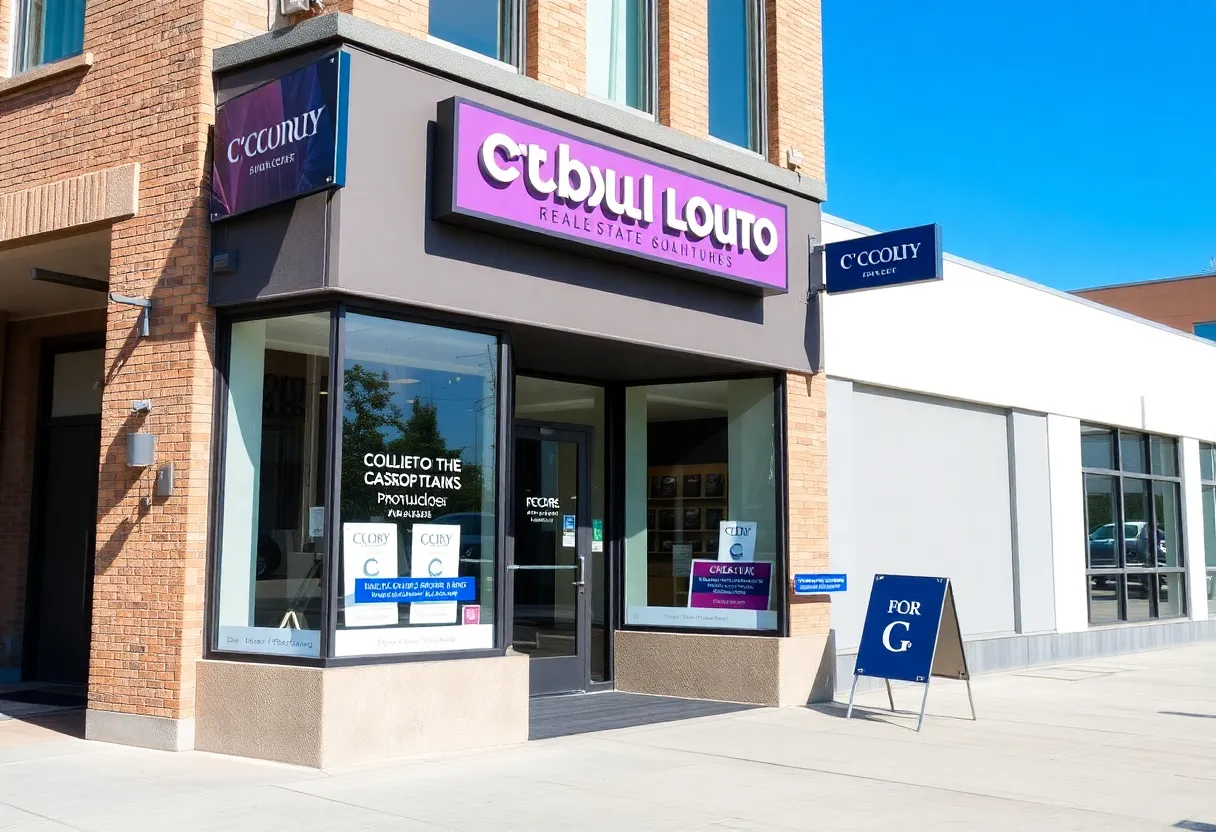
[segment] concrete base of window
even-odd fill
[[[180,719],[98,710],[90,708],[86,713],[85,739],[166,751],[187,751],[195,748],[195,720],[190,718]]]
[[[966,640],[964,645],[969,669],[973,675],[1092,659],[1180,646],[1201,641],[1216,640],[1216,619],[1198,621],[1182,620],[1105,626],[1071,633],[1046,633]],[[837,692],[847,692],[851,683],[856,657],[856,648],[836,655]],[[858,684],[859,691],[883,686],[882,680],[863,677]]]
[[[198,662],[196,749],[323,768],[422,754],[523,742],[528,739],[529,658],[509,651],[505,657],[424,661],[328,669],[206,660]]]
[[[806,636],[789,638],[661,632],[618,631],[615,635],[615,681],[617,690],[656,695],[746,703],[773,706],[804,706],[810,702],[830,700],[832,696],[831,659],[827,636]]]

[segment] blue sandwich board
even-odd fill
[[[936,677],[966,681],[973,720],[975,715],[962,639],[950,581],[946,578],[878,574],[874,579],[856,662],[847,718],[851,717],[858,676],[866,676],[885,679],[892,710],[894,706],[890,683],[891,679],[924,684],[925,689],[917,731],[922,727],[930,679]]]

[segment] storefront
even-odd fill
[[[808,294],[809,241],[820,233],[819,205],[804,196],[354,47],[331,47],[219,72],[211,302],[219,311],[208,644],[199,671],[197,748],[327,765],[430,749],[524,739],[528,696],[612,688],[783,704],[826,692],[826,627],[790,626],[790,549],[826,554],[825,520],[791,519],[802,489],[820,488],[800,455],[791,486],[789,438],[824,451],[802,404],[819,364],[819,306]]]

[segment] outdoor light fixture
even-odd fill
[[[137,307],[142,310],[140,315],[141,325],[141,337],[149,337],[149,321],[151,302],[149,299],[137,298],[130,297],[110,292],[108,296],[109,300],[115,303]]]
[[[149,467],[155,463],[156,453],[156,436],[150,433],[140,432],[133,432],[128,434],[127,456],[127,466],[132,467]]]

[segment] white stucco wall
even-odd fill
[[[884,561],[877,553],[867,552],[854,524],[874,522],[861,514],[868,485],[856,472],[856,424],[846,430],[839,422],[858,419],[855,385],[868,385],[1017,411],[1046,422],[1046,441],[1023,443],[1036,458],[1017,466],[1018,443],[1009,443],[1016,469],[1035,475],[1036,499],[1014,499],[1010,508],[1015,549],[1018,531],[1035,531],[1034,572],[1023,573],[1038,589],[1013,587],[1015,606],[1028,619],[1050,622],[1061,633],[1088,630],[1084,505],[1081,475],[1080,425],[1084,421],[1181,437],[1185,537],[1191,619],[1207,619],[1206,602],[1202,594],[1203,530],[1196,476],[1198,440],[1216,441],[1216,366],[1216,344],[946,254],[942,281],[825,296],[823,331],[825,369],[834,384],[829,397],[830,527],[833,567]],[[824,241],[830,243],[874,232],[825,215]],[[851,633],[858,625],[858,598],[839,605],[840,628]],[[868,577],[850,574],[850,589],[867,598]],[[847,437],[850,448],[832,448],[833,443]],[[1037,513],[1034,517],[1016,516],[1030,507]],[[1042,631],[1031,622],[1022,632]],[[1055,590],[1050,601],[1038,597]],[[935,563],[940,572],[952,565]]]

